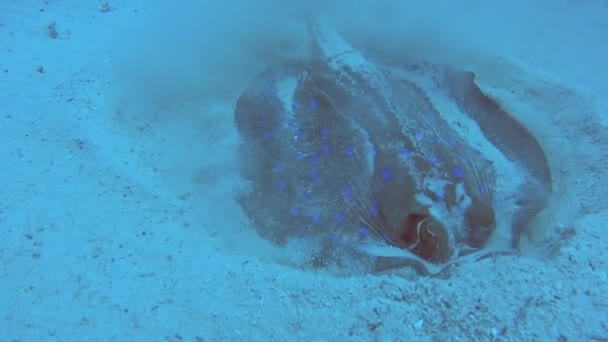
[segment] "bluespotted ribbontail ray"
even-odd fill
[[[513,222],[501,222],[498,218],[511,215],[520,227],[544,205],[540,200],[512,213],[496,200],[497,181],[504,178],[480,147],[465,138],[452,123],[447,122],[421,86],[400,76],[391,68],[369,61],[360,52],[353,49],[334,31],[324,28],[313,30],[320,57],[309,63],[296,63],[276,66],[259,76],[237,101],[235,119],[242,141],[240,152],[242,175],[250,185],[238,198],[243,209],[260,235],[280,245],[296,239],[309,239],[319,247],[309,262],[316,267],[335,266],[349,268],[354,264],[365,271],[382,271],[391,267],[411,266],[425,274],[434,274],[455,263],[478,259],[495,251],[486,245],[500,223],[503,227]],[[521,167],[513,160],[513,168],[531,178],[537,176]],[[514,235],[522,233],[513,228]]]

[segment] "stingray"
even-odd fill
[[[515,251],[530,222],[546,205],[551,186],[551,175],[543,148],[532,134],[476,85],[474,73],[438,65],[387,65],[367,58],[333,31],[316,29],[314,33],[319,57],[308,62],[287,63],[274,66],[259,75],[239,97],[235,109],[235,123],[241,138],[239,150],[240,172],[247,185],[239,195],[239,204],[259,234],[279,246],[295,241],[307,241],[311,249],[306,265],[378,272],[398,267],[412,267],[423,274],[436,274],[461,261],[478,259],[500,252]],[[509,248],[498,251],[487,247],[498,226],[509,226]],[[450,113],[440,111],[432,99],[439,96],[450,104]],[[463,126],[482,132],[474,141]]]

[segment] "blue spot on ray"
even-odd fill
[[[276,165],[273,169],[273,173],[279,173],[283,170],[282,169],[281,165]]]
[[[317,153],[315,152],[314,151],[311,155],[311,160],[313,164],[313,165],[317,165],[319,162],[319,157]]]
[[[337,223],[340,224],[344,223],[345,221],[345,217],[343,213],[337,213],[334,218]]]
[[[283,181],[279,181],[277,184],[277,185],[280,191],[281,190],[285,190],[287,186],[287,184]]]
[[[458,167],[454,167],[452,171],[454,176],[461,179],[465,177],[465,172],[462,168]]]
[[[322,139],[324,140],[324,141],[329,139],[330,135],[330,132],[328,128],[326,127],[324,127],[321,132]]]
[[[344,150],[345,156],[350,157],[352,157],[355,153],[355,151],[353,147],[351,146],[346,146]]]
[[[392,169],[386,168],[382,170],[382,178],[385,183],[392,181],[393,177]]]
[[[400,149],[400,156],[403,158],[409,158],[411,155],[412,154],[410,150],[404,147]]]
[[[377,203],[373,203],[370,207],[369,210],[370,213],[374,218],[378,216],[379,214],[379,207]]]
[[[368,229],[365,227],[360,227],[359,229],[359,233],[364,236],[369,237],[371,236],[369,229]]]
[[[297,209],[293,208],[291,208],[289,212],[290,215],[294,217],[299,216],[299,211]]]
[[[309,108],[314,111],[315,111],[319,108],[318,107],[319,104],[317,100],[313,98],[313,99],[310,100],[309,104]]]

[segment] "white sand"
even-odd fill
[[[233,125],[231,102],[264,63],[305,54],[302,14],[325,8],[312,5],[293,9],[268,0],[262,8],[248,6],[249,17],[235,17],[231,10],[201,11],[203,7],[159,13],[148,1],[110,2],[113,11],[100,13],[103,1],[5,1],[0,6],[0,310],[0,341],[79,340],[125,341],[324,340],[410,340],[431,341],[471,340],[608,341],[608,206],[605,197],[608,187],[608,44],[608,5],[597,0],[537,2],[497,1],[490,9],[481,1],[468,0],[443,11],[455,17],[432,13],[436,22],[464,37],[461,43],[479,46],[501,58],[478,58],[466,66],[478,73],[482,87],[535,133],[546,148],[555,177],[556,196],[541,222],[547,227],[575,228],[576,235],[564,242],[560,254],[551,258],[515,256],[488,259],[461,267],[447,280],[430,278],[410,279],[396,275],[338,278],[282,266],[283,253],[256,238],[232,197],[239,185],[235,157],[238,138]],[[371,27],[352,33],[362,41],[383,34]],[[58,39],[48,37],[46,25],[55,20]],[[378,15],[395,15],[378,5]],[[266,19],[261,15],[272,9],[278,11]]]

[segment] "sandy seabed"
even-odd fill
[[[146,59],[123,51],[139,48],[132,37],[117,45],[130,23],[147,20],[156,5],[135,1],[122,4],[74,1],[24,1],[0,4],[0,267],[0,341],[78,340],[155,341],[299,340],[506,341],[608,341],[608,206],[605,197],[608,187],[608,79],[605,65],[608,53],[604,39],[608,34],[608,7],[599,1],[561,1],[558,9],[535,11],[513,8],[527,23],[504,28],[493,58],[481,58],[466,66],[478,75],[480,86],[533,131],[545,148],[554,174],[556,191],[546,221],[557,248],[550,256],[528,255],[491,258],[458,267],[448,279],[410,277],[399,272],[346,278],[285,266],[285,253],[258,239],[233,199],[239,184],[236,168],[237,135],[232,122],[232,102],[223,98],[198,104],[187,91],[215,94],[225,89],[219,80],[216,87],[197,86],[197,78],[224,76],[174,65],[191,61],[162,59],[137,70]],[[191,31],[181,43],[142,51],[167,51],[193,40]],[[171,29],[172,22],[150,21],[156,30]],[[491,11],[478,4],[470,15],[487,16]],[[127,64],[135,77],[121,77]],[[497,18],[497,26],[509,19]]]

